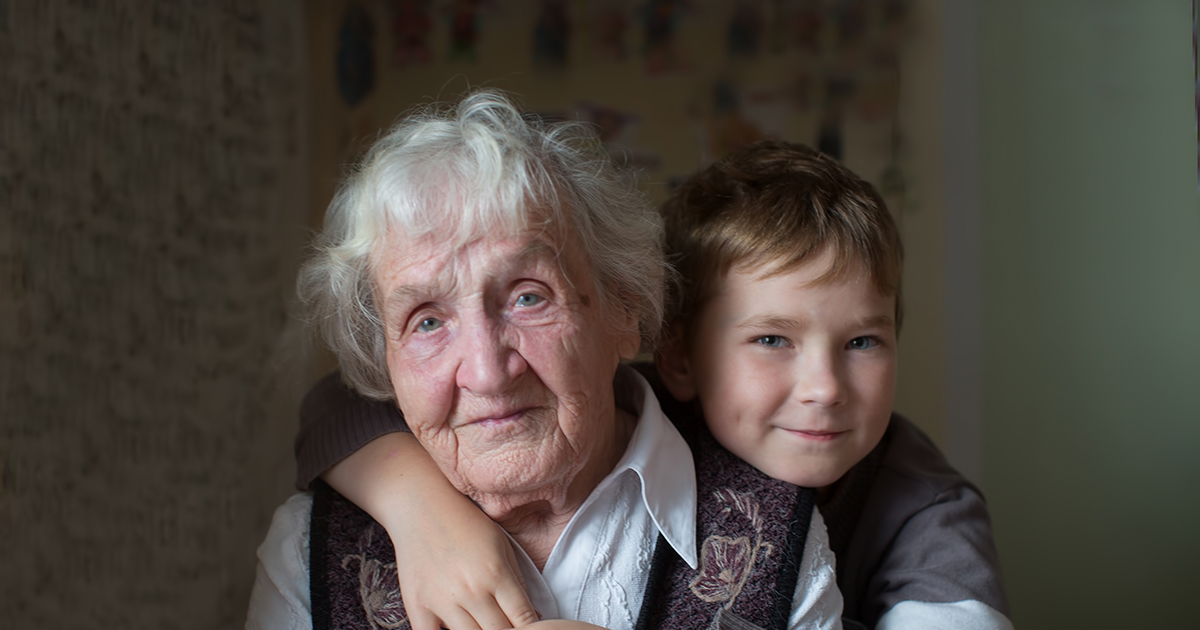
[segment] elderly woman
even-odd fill
[[[821,560],[824,526],[808,527],[802,501],[784,500],[760,512],[752,494],[792,494],[705,440],[691,448],[663,415],[646,381],[620,364],[656,333],[661,316],[664,275],[658,219],[638,194],[619,182],[603,158],[594,154],[596,140],[572,125],[545,125],[526,118],[502,95],[487,91],[468,96],[456,108],[410,116],[377,142],[333,200],[314,255],[301,271],[300,292],[351,387],[371,398],[402,401],[409,429],[446,478],[507,532],[532,602],[545,620],[576,620],[615,629],[732,624],[734,600],[752,624],[836,628],[841,605],[829,565]],[[263,547],[247,627],[401,627],[405,621],[387,534],[364,513],[326,487],[313,494],[296,495],[278,510]],[[733,524],[730,502],[747,517]],[[467,630],[471,620],[453,621],[451,630]]]

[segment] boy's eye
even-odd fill
[[[853,339],[847,344],[847,348],[853,350],[864,350],[872,348],[878,345],[879,343],[878,339],[868,336],[861,336]]]
[[[516,300],[516,306],[525,307],[531,307],[541,303],[544,299],[542,296],[530,293],[526,293],[520,295]]]
[[[439,328],[443,325],[442,321],[436,318],[429,317],[423,319],[417,324],[417,332],[430,332]]]
[[[786,347],[788,344],[788,340],[782,336],[772,335],[768,335],[759,337],[754,340],[758,344],[770,347]]]

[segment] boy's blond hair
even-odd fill
[[[870,185],[833,159],[804,145],[777,141],[762,141],[742,149],[690,176],[663,206],[667,255],[679,272],[676,284],[669,289],[667,326],[686,333],[693,319],[712,295],[721,279],[735,266],[752,269],[771,265],[771,274],[789,272],[829,250],[834,256],[832,267],[818,281],[834,281],[862,268],[882,294],[896,296],[896,323],[899,330],[901,316],[900,291],[903,252],[899,232],[879,193]]]

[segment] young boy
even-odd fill
[[[665,343],[656,356],[657,375],[641,366],[653,384],[667,414],[686,432],[702,420],[724,447],[772,477],[818,490],[845,604],[843,619],[847,628],[1010,628],[986,509],[978,491],[950,467],[929,439],[907,420],[892,414],[900,308],[901,245],[896,227],[874,188],[832,160],[804,146],[763,141],[691,176],[664,206],[668,254],[679,269],[681,282],[673,293]],[[422,459],[413,439],[396,435],[381,437],[343,461],[341,457],[403,423],[392,405],[355,400],[334,378],[325,380],[305,402],[305,427],[297,441],[301,487],[334,462],[325,479],[381,521],[396,543],[407,608],[429,612],[412,622],[486,626],[528,621],[531,610],[507,561],[507,546],[484,516],[469,509],[443,510],[441,501],[451,499]],[[444,518],[436,524],[388,516],[436,502]],[[436,560],[437,570],[413,571]]]

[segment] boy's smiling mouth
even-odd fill
[[[788,432],[809,440],[824,442],[831,441],[849,432],[845,430],[839,431],[798,430],[784,429]]]

